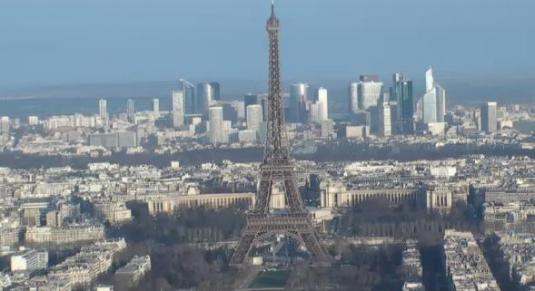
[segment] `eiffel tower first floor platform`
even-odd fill
[[[269,214],[248,214],[246,218],[246,225],[242,232],[241,239],[231,259],[230,264],[236,266],[245,264],[253,248],[258,244],[272,238],[277,235],[285,235],[297,241],[304,246],[313,258],[314,261],[320,264],[330,264],[330,258],[324,251],[319,242],[312,220],[311,215],[306,213]]]

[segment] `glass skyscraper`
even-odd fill
[[[425,124],[437,122],[437,92],[434,81],[433,72],[430,67],[426,72],[425,80],[426,82],[426,89],[425,93],[422,98],[423,121]]]
[[[291,85],[290,93],[289,115],[287,118],[289,122],[305,122],[307,118],[306,103],[309,97],[308,95],[309,85],[305,83],[299,83]]]
[[[415,108],[413,96],[413,85],[412,81],[406,79],[404,75],[396,72],[393,76],[393,86],[391,89],[391,98],[397,102],[397,128],[400,132],[405,134],[409,134],[413,133],[414,129],[414,110]]]
[[[426,124],[438,122],[444,122],[444,117],[446,113],[446,92],[439,84],[435,82],[432,68],[429,68],[426,72],[426,89],[425,93],[422,98],[422,118],[424,123]]]
[[[195,96],[195,86],[191,83],[183,79],[179,79],[180,86],[180,90],[182,90],[184,94],[184,108],[185,114],[191,114],[198,113],[197,106],[197,104]]]
[[[211,83],[207,82],[202,82],[197,85],[197,90],[196,101],[197,108],[196,113],[207,114],[209,107],[217,101],[219,97],[219,84],[214,82]]]
[[[487,133],[492,133],[497,131],[497,103],[495,102],[490,102],[483,104],[481,107],[481,130]]]

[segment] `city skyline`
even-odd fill
[[[535,86],[527,84],[532,90],[511,86],[492,95],[463,100],[475,92],[480,94],[496,88],[491,78],[484,78],[484,91],[466,77],[464,88],[452,86],[442,74],[444,67],[422,55],[422,61],[430,62],[415,74],[401,68],[392,69],[387,76],[365,67],[344,67],[355,72],[336,86],[304,77],[284,79],[287,68],[292,68],[310,53],[305,38],[312,31],[318,39],[330,39],[314,48],[335,43],[335,37],[321,33],[329,30],[336,36],[343,32],[330,23],[319,29],[317,23],[294,23],[290,15],[308,15],[307,11],[326,5],[325,13],[340,4],[364,9],[358,11],[343,11],[336,21],[347,24],[343,13],[374,18],[364,7],[396,8],[394,0],[375,0],[374,4],[336,1],[298,6],[302,0],[276,8],[272,0],[264,29],[257,30],[253,26],[239,29],[228,19],[244,12],[225,2],[169,18],[162,17],[173,10],[165,10],[156,23],[174,23],[194,15],[203,24],[192,28],[199,38],[214,20],[226,31],[210,42],[224,58],[216,62],[201,42],[190,45],[199,48],[195,55],[180,55],[186,64],[190,62],[198,66],[168,83],[148,89],[136,83],[108,84],[121,95],[116,96],[88,86],[49,86],[35,89],[50,98],[29,95],[3,97],[0,89],[0,290],[396,290],[397,291],[487,290],[486,291],[535,290]],[[263,85],[251,90],[239,81],[234,89],[218,77],[199,80],[194,77],[205,68],[217,67],[212,73],[237,71],[250,65],[249,77],[255,76],[256,57],[263,58]],[[430,4],[417,7],[417,14],[427,15],[427,33],[421,38],[440,36],[442,42],[456,34],[439,35],[435,20],[459,17]],[[238,36],[242,43],[262,35],[265,54],[243,53],[237,62],[232,57],[249,46],[243,45],[238,51],[228,39]],[[155,58],[146,47],[134,66],[143,66],[147,77],[166,72],[165,64],[155,69],[146,63],[160,63],[165,51]],[[117,65],[128,72],[132,67],[115,58],[112,40],[102,72],[103,79],[113,75]],[[132,34],[159,49],[161,32],[154,23],[147,23],[154,35]],[[132,16],[130,10],[139,0],[131,0],[97,12],[105,14],[122,7],[125,13],[116,18]],[[136,12],[143,12],[135,22],[146,20],[164,0]],[[448,60],[447,46],[434,50],[432,45],[419,48]],[[403,1],[395,17],[413,15],[403,14],[421,0]],[[309,59],[292,73],[322,65],[323,59]],[[370,49],[381,44],[362,33],[357,40]],[[401,42],[385,49],[399,57],[404,55]],[[64,11],[72,5],[46,6],[42,13]],[[280,38],[289,28],[302,30],[301,37]],[[84,70],[84,63],[100,52],[70,64]],[[374,37],[386,37],[374,26],[367,27]],[[32,52],[45,54],[39,45],[30,45]],[[286,43],[297,53],[283,54]],[[57,98],[67,88],[71,98]],[[132,46],[123,56],[131,55],[139,47]],[[188,0],[179,2],[182,9],[191,5]],[[460,15],[474,15],[473,11],[459,10]],[[73,48],[80,55],[90,48]],[[256,35],[250,38],[246,32],[252,27]],[[120,37],[117,42],[126,45],[130,41]],[[93,4],[80,4],[82,8],[94,8]],[[287,18],[278,18],[279,8]],[[323,74],[336,67],[324,67]],[[336,57],[344,59],[343,49]],[[44,77],[54,78],[56,71]],[[495,98],[504,92],[507,98]],[[448,1],[459,6],[459,0]]]
[[[255,34],[262,29],[257,20],[266,16],[262,2],[238,0],[230,4],[210,1],[184,1],[179,4],[168,1],[159,1],[147,8],[137,1],[111,7],[99,0],[85,5],[69,5],[63,0],[54,0],[54,5],[34,2],[30,5],[13,3],[1,4],[0,14],[4,27],[9,27],[0,43],[6,49],[0,58],[9,73],[1,75],[3,81],[0,87],[85,83],[134,82],[169,80],[182,76],[197,80],[205,79],[262,80],[265,69],[262,39]],[[288,60],[283,64],[284,79],[318,80],[323,79],[349,79],[358,74],[377,73],[385,75],[401,71],[412,77],[429,65],[446,76],[501,76],[511,78],[534,75],[535,65],[529,55],[534,45],[529,27],[533,22],[528,13],[535,5],[526,1],[470,1],[449,1],[445,3],[428,3],[418,0],[401,3],[391,0],[358,2],[338,1],[305,3],[299,0],[288,2],[280,1],[282,18],[289,26],[282,39],[300,41],[298,46],[283,45],[282,54]],[[402,20],[401,31],[392,28]],[[362,46],[363,38],[374,45]],[[213,8],[208,11],[201,9],[207,5]],[[196,12],[180,14],[182,10]]]

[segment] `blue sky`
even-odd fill
[[[266,78],[266,37],[264,28],[269,9],[269,0],[90,0],[0,0],[0,87],[53,84],[128,82],[170,80],[182,77],[193,79],[262,80]],[[438,76],[535,76],[535,0],[277,0],[277,11],[282,23],[282,50],[283,76],[288,79],[305,80],[350,80],[363,73],[389,74],[398,71],[422,75],[427,65],[433,65]]]

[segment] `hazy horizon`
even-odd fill
[[[25,88],[35,86],[166,81],[182,77],[194,80],[251,80],[257,82],[265,80],[267,71],[267,41],[264,27],[269,11],[269,1],[157,0],[149,3],[139,0],[109,2],[102,0],[88,2],[27,0],[0,3],[1,55],[0,88]],[[368,0],[362,1],[336,0],[330,1],[280,0],[275,4],[282,23],[282,59],[284,80],[322,82],[356,79],[359,74],[376,73],[385,76],[398,71],[405,72],[415,80],[422,80],[424,70],[430,65],[434,67],[437,80],[491,78],[522,79],[535,77],[535,61],[532,56],[535,46],[535,40],[532,36],[535,22],[530,13],[535,10],[535,2],[516,0],[509,1],[487,0],[433,2],[426,0]]]

